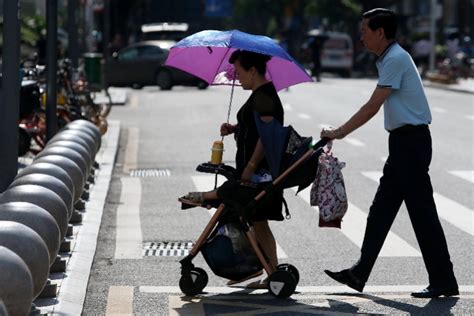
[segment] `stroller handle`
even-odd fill
[[[324,138],[322,138],[317,142],[313,144],[313,141],[309,146],[309,148],[315,150],[316,150],[325,146],[331,139],[326,137]]]

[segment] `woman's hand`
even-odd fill
[[[220,132],[221,136],[226,136],[230,134],[234,133],[235,129],[236,129],[236,125],[233,125],[229,123],[223,123],[220,128]]]

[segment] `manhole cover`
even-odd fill
[[[170,175],[170,170],[168,169],[134,169],[130,170],[130,176],[135,177],[169,177]]]
[[[143,256],[187,256],[192,248],[193,246],[193,242],[184,242],[176,241],[172,242],[168,241],[169,242],[148,242],[143,245]]]

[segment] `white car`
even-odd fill
[[[352,39],[348,34],[339,32],[326,32],[327,38],[324,42],[321,54],[321,66],[323,71],[331,71],[340,73],[343,77],[351,77],[353,66],[353,56],[354,52]]]

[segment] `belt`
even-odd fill
[[[406,124],[408,125],[404,125],[389,132],[392,133],[403,133],[420,131],[424,130],[428,130],[429,128],[427,124],[416,125]]]

